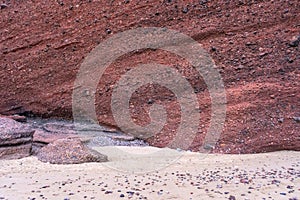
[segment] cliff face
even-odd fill
[[[181,32],[191,37],[202,45],[214,60],[224,81],[227,98],[227,114],[224,129],[215,149],[216,152],[239,153],[264,152],[285,149],[300,150],[300,127],[299,123],[300,109],[300,52],[300,6],[298,0],[284,1],[280,0],[272,1],[227,1],[223,0],[209,1],[193,1],[157,0],[141,1],[136,0],[122,1],[72,1],[68,0],[52,2],[26,1],[10,1],[1,5],[0,16],[0,57],[1,61],[0,76],[0,114],[19,114],[46,117],[55,117],[72,118],[72,93],[74,81],[81,64],[90,51],[103,41],[113,35],[126,30],[141,27],[163,27]],[[183,74],[193,87],[198,97],[201,113],[200,129],[190,149],[196,150],[201,145],[210,121],[210,100],[208,91],[203,80],[183,58],[162,50],[146,50],[130,53],[121,57],[107,68],[98,85],[95,104],[99,123],[116,126],[110,107],[112,89],[122,75],[138,64],[153,62],[169,65]],[[167,123],[159,134],[147,140],[154,146],[166,146],[172,138],[180,120],[180,106],[170,91],[157,85],[145,85],[132,95],[130,108],[132,117],[138,125],[147,125],[150,121],[148,111],[153,102],[164,105],[168,115]]]

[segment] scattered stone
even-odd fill
[[[204,144],[204,147],[202,147],[206,150],[213,150],[214,148],[214,146],[210,144]]]
[[[293,117],[294,121],[298,122],[299,124],[300,120],[300,117]]]
[[[3,3],[0,5],[1,9],[4,9],[8,7],[8,5],[4,3]]]
[[[294,62],[293,58],[287,57],[286,59],[288,63],[293,63]]]
[[[40,150],[37,155],[38,159],[43,162],[48,162],[52,164],[76,164],[88,162],[104,162],[108,161],[107,156],[105,155],[100,154],[100,153],[90,149],[85,145],[83,143],[80,139],[76,138],[71,138],[73,139],[60,139],[55,141],[40,149]]]
[[[244,178],[242,179],[240,179],[240,183],[249,184],[250,181],[248,179]]]
[[[150,99],[146,102],[149,104],[153,104],[154,102],[154,100],[152,99]]]
[[[284,122],[284,118],[279,118],[278,121],[279,123],[283,123]]]
[[[200,0],[199,3],[200,5],[204,5],[209,1],[207,0]]]
[[[300,34],[298,37],[294,37],[293,39],[289,44],[290,47],[295,47],[299,46],[300,40]]]
[[[34,132],[29,126],[8,118],[0,118],[0,159],[16,159],[26,157],[30,155],[30,153],[32,145],[31,145]]]
[[[182,10],[183,13],[187,13],[189,11],[188,7],[184,7]]]
[[[215,47],[211,47],[211,51],[215,52],[216,50],[217,52],[217,48]]]
[[[236,200],[235,196],[230,195],[229,198],[229,200]]]

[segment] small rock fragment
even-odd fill
[[[188,8],[189,7],[184,7],[182,10],[183,13],[187,13],[189,11]]]
[[[107,28],[106,31],[107,34],[110,34],[112,32],[111,29]]]
[[[236,200],[235,196],[230,195],[229,200]]]
[[[290,47],[295,47],[299,46],[300,40],[300,34],[298,37],[293,39],[289,44]]]
[[[278,121],[279,123],[283,123],[284,122],[284,118],[279,118]]]
[[[294,121],[298,122],[299,124],[300,120],[300,117],[293,117]]]
[[[4,9],[8,7],[8,5],[4,3],[3,3],[0,5],[1,9]]]

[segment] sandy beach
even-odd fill
[[[109,156],[110,160],[108,163],[90,163],[71,165],[54,165],[40,162],[34,157],[29,157],[17,160],[10,160],[0,161],[0,199],[87,199],[197,199],[250,199],[290,199],[295,200],[300,197],[300,152],[287,151],[259,154],[237,155],[202,155],[198,153],[186,152],[179,152],[174,150],[166,149],[167,155],[160,157],[154,157],[165,152],[160,149],[149,147],[118,147],[119,154],[113,151],[114,156]],[[146,170],[142,170],[143,166],[151,166]],[[169,156],[169,162],[162,162]],[[103,148],[96,150],[109,152]]]

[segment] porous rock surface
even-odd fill
[[[300,150],[300,126],[299,121],[300,109],[300,74],[299,70],[300,12],[299,0],[251,1],[246,0],[232,1],[219,0],[211,1],[188,0],[184,1],[167,0],[157,1],[122,0],[112,1],[78,1],[68,0],[52,2],[48,1],[20,1],[12,0],[6,2],[5,9],[1,9],[0,28],[0,58],[1,62],[0,75],[0,114],[21,114],[31,116],[72,118],[72,93],[75,79],[81,64],[86,56],[99,44],[119,32],[140,27],[162,27],[175,30],[192,37],[211,55],[223,79],[227,96],[227,113],[224,129],[213,151],[227,153],[252,153],[281,150]],[[167,65],[177,70],[190,82],[198,98],[201,114],[198,132],[189,149],[197,151],[202,144],[210,122],[210,103],[209,93],[205,83],[201,77],[185,59],[163,50],[144,49],[126,54],[119,58],[106,69],[97,87],[95,106],[99,123],[117,127],[110,108],[113,88],[121,76],[137,65],[143,63],[158,63]],[[130,111],[135,122],[140,125],[146,125],[151,122],[148,113],[149,108],[154,102],[165,106],[168,114],[168,120],[161,132],[147,139],[150,144],[159,147],[167,146],[174,137],[180,121],[180,107],[173,93],[156,85],[145,85],[132,95],[130,102]]]
[[[100,153],[90,149],[85,146],[80,139],[59,139],[55,141],[40,149],[37,155],[38,159],[43,162],[48,162],[52,164],[76,164],[90,162],[103,162],[108,161],[107,156],[100,154]]]

